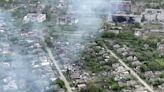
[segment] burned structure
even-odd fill
[[[120,12],[122,12],[128,14],[130,14],[132,11],[132,2],[130,1],[121,1],[113,0],[115,1],[111,1],[111,7],[115,7],[113,8],[111,9],[117,13]],[[114,9],[115,10],[113,10],[113,9]]]
[[[111,21],[115,22],[116,23],[126,23],[130,24],[134,23],[139,22],[141,21],[141,17],[138,15],[136,15],[132,14],[132,2],[130,1],[111,1],[111,7],[118,7],[113,9],[115,10],[113,11],[116,11],[111,13],[113,14],[109,16],[113,16],[111,17]]]
[[[135,21],[135,16],[134,15],[122,14],[116,14],[112,15],[112,21],[116,23],[118,22],[119,23],[124,23],[122,22],[130,23],[134,23]]]
[[[144,16],[145,21],[150,22],[163,22],[164,20],[164,9],[145,9],[145,10],[142,14],[143,18]]]

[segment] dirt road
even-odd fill
[[[105,47],[110,53],[113,57],[117,59],[120,64],[124,66],[127,70],[129,70],[132,75],[137,79],[139,79],[137,80],[149,90],[147,91],[154,92],[153,88],[150,86],[141,78],[140,77],[137,73],[124,62],[123,61],[123,60],[118,57],[112,50],[108,49],[106,45],[105,46]]]

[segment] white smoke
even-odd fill
[[[102,21],[101,15],[108,15],[106,16],[111,17],[112,13],[117,10],[117,7],[112,7],[111,0],[70,0],[72,5],[71,9],[73,9],[74,15],[77,16],[78,21],[77,25],[76,23],[77,28],[72,34],[72,36],[69,36],[67,39],[68,43],[70,43],[70,45],[68,45],[66,49],[68,49],[67,53],[66,53],[67,55],[74,54],[71,56],[75,56],[75,55],[80,53],[84,48],[85,44],[90,40],[91,40],[97,36],[98,36],[99,32],[101,27]],[[115,0],[118,1],[122,1],[120,0]]]
[[[68,57],[70,54],[74,56],[78,54],[83,50],[86,43],[90,40],[90,36],[93,35],[93,36],[97,36],[102,22],[100,17],[101,13],[110,14],[114,13],[112,12],[114,11],[110,8],[113,8],[109,0],[70,0],[72,7],[75,11],[75,16],[77,16],[79,21],[77,25],[76,23],[77,29],[73,30],[72,34],[70,36],[63,40],[62,37],[58,38],[60,39],[55,39],[63,42],[67,45],[62,47],[67,50],[65,51],[64,52],[64,56]],[[10,44],[14,50],[14,55],[10,57],[12,61],[11,62],[12,69],[6,70],[0,69],[0,92],[12,92],[10,91],[3,91],[2,80],[3,80],[8,77],[12,77],[15,81],[18,87],[21,91],[15,91],[18,92],[39,92],[47,86],[48,84],[48,78],[44,78],[44,80],[47,80],[47,81],[41,82],[40,80],[40,76],[44,75],[42,73],[35,71],[37,72],[32,72],[33,70],[30,64],[31,60],[31,56],[24,56],[20,54],[19,53],[19,49],[23,49],[23,47],[19,46],[18,47],[14,45]],[[5,27],[9,30],[7,32],[11,34],[13,36],[19,37],[18,33],[20,31],[11,20],[13,20],[13,19],[10,14],[5,13],[1,13],[1,10],[0,13],[0,21],[1,19],[8,25]],[[46,25],[42,24],[40,25],[38,24],[37,26],[33,25],[32,30],[36,29],[40,31],[39,35],[37,36],[43,36],[41,30],[46,29]],[[44,3],[49,4],[56,3],[52,0],[44,0]],[[63,30],[66,31],[68,30]],[[0,59],[1,61],[1,56]]]

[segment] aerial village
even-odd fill
[[[0,3],[0,22],[0,92],[164,92],[164,6],[164,0],[152,0],[152,2],[148,0],[106,0],[109,5],[100,9],[97,16],[101,17],[101,27],[95,28],[97,17],[93,16],[90,12],[79,13],[78,9],[76,9],[76,5],[73,5],[71,0],[12,0],[2,0]],[[78,28],[79,30],[75,32]]]

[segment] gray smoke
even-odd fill
[[[111,14],[115,12],[117,9],[117,7],[116,6],[114,10],[112,7],[111,0],[70,0],[70,2],[72,6],[69,7],[71,11],[71,9],[72,9],[74,13],[74,16],[76,16],[79,22],[76,24],[77,28],[72,34],[73,35],[66,38],[66,39],[69,44],[65,49],[66,49],[65,54],[68,54],[65,56],[75,56],[79,54],[84,48],[86,43],[90,40],[94,39],[97,35],[98,36],[101,26],[102,22],[102,18],[100,18],[104,15],[108,15],[106,16],[111,17]],[[120,0],[113,0],[116,1],[122,1]]]
[[[31,38],[29,38],[21,37],[19,25],[20,25],[11,15],[9,12],[6,12],[2,10],[0,12],[0,31],[1,29],[0,36],[0,80],[0,92],[43,92],[44,88],[48,87],[51,74],[49,74],[49,67],[42,68],[38,68],[34,69],[33,65],[32,67],[32,62],[35,61],[40,64],[40,63],[42,59],[38,59],[39,54],[23,54],[25,50],[25,52],[33,52],[29,50],[31,49],[26,49],[28,48],[32,45],[26,42],[26,40],[31,40]],[[17,42],[15,45],[13,42],[14,39],[18,41]],[[32,38],[35,40],[36,40],[34,43],[38,43],[37,42],[37,39]],[[36,61],[37,59],[38,61],[38,62]]]
[[[44,68],[39,69],[34,71],[31,65],[31,61],[36,60],[36,55],[23,55],[21,54],[22,50],[28,51],[28,49],[25,49],[25,44],[23,44],[27,42],[22,41],[25,38],[20,38],[20,29],[18,25],[16,25],[15,21],[11,14],[3,11],[0,11],[0,24],[1,25],[2,22],[6,26],[0,26],[0,28],[1,31],[1,27],[5,32],[4,34],[0,33],[0,46],[5,44],[9,44],[9,49],[13,51],[12,55],[6,56],[2,55],[0,51],[0,92],[43,92],[44,88],[46,88],[49,84],[49,76],[47,76],[43,73],[44,69]],[[72,7],[68,7],[73,9],[75,13],[74,13],[79,21],[77,25],[76,23],[77,29],[73,31],[71,35],[66,38],[62,39],[62,37],[61,36],[58,40],[56,38],[57,42],[63,40],[62,42],[66,43],[67,44],[61,48],[65,50],[64,52],[64,56],[73,58],[69,56],[75,56],[79,54],[84,48],[85,44],[89,41],[91,37],[90,36],[92,35],[97,36],[99,30],[101,26],[100,26],[102,22],[100,14],[111,14],[114,12],[111,7],[112,7],[109,0],[70,0]],[[30,26],[32,31],[33,30],[38,30],[38,36],[43,36],[45,35],[41,35],[43,30],[46,29],[46,25],[42,24],[38,24],[36,25]],[[9,38],[16,38],[20,41],[23,43],[21,44],[16,45],[10,42]],[[51,4],[56,3],[55,0],[44,0],[44,2],[42,3]],[[4,61],[6,65],[3,65]],[[66,31],[68,30],[63,30]],[[55,50],[54,53],[56,52]]]

